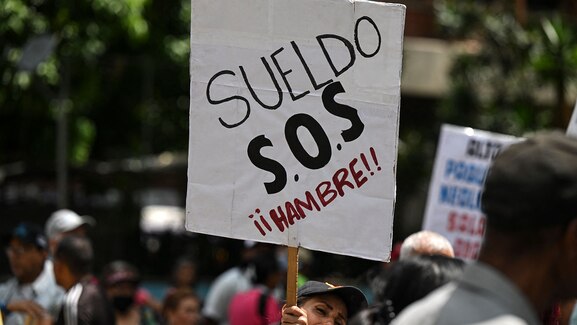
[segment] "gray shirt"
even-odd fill
[[[489,266],[479,262],[476,262],[466,267],[462,277],[459,281],[443,286],[421,300],[414,303],[402,311],[392,324],[396,325],[411,324],[429,325],[436,324],[450,325],[473,324],[503,324],[520,325],[524,324],[537,325],[541,323],[536,313],[529,302],[519,289],[504,276],[496,270]]]
[[[46,260],[43,270],[33,283],[23,285],[19,284],[17,278],[12,278],[0,285],[0,303],[7,304],[14,301],[25,300],[30,300],[34,301],[46,309],[52,316],[55,319],[58,314],[64,293],[63,289],[58,286],[55,281],[52,264],[51,260]],[[11,313],[5,318],[4,325],[19,325],[24,324],[24,315],[17,313]]]

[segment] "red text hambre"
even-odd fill
[[[275,208],[269,210],[268,214],[262,214],[260,208],[255,209],[255,212],[250,214],[248,218],[252,220],[255,226],[263,237],[276,230],[283,232],[299,220],[306,218],[306,213],[313,210],[320,211],[340,197],[344,197],[347,192],[356,188],[360,188],[370,179],[366,176],[373,176],[376,172],[381,170],[374,147],[370,147],[368,156],[363,152],[359,156],[352,159],[347,166],[339,169],[334,173],[331,179],[320,182],[314,189],[305,192],[303,196],[283,203]]]

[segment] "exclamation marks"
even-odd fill
[[[370,147],[370,151],[372,158],[374,162],[377,167],[377,171],[380,171],[381,169],[381,168],[378,161],[375,150],[373,147]]]
[[[371,167],[364,153],[362,153],[361,152],[360,157],[365,167],[370,173],[371,177],[372,176],[374,175],[374,171],[372,171]],[[377,167],[377,171],[380,171],[381,169],[377,158],[376,153],[373,147],[370,147],[370,151],[371,157],[374,163]]]
[[[268,231],[272,231],[272,227],[269,224],[264,217],[265,216],[260,215],[260,209],[257,208],[255,211],[255,214],[258,214],[260,218],[260,220]],[[266,234],[266,233],[257,220],[253,220],[254,224],[261,234],[263,236],[267,235]],[[254,217],[254,215],[252,214],[248,216],[251,219],[255,218]]]
[[[363,154],[362,152],[360,156],[363,163],[366,169],[370,172],[371,176],[375,174],[374,173],[371,169],[369,165],[366,157],[364,153]]]

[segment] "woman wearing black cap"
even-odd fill
[[[335,286],[328,283],[324,283],[316,281],[308,281],[298,289],[297,298],[297,306],[288,307],[284,306],[282,312],[282,324],[312,325],[323,324],[347,325],[349,319],[353,317],[356,313],[367,305],[367,301],[362,291],[355,287],[351,286]]]
[[[160,324],[160,318],[155,307],[156,301],[151,304],[151,300],[156,300],[150,298],[148,292],[142,293],[140,286],[140,274],[138,270],[134,265],[122,260],[117,260],[105,265],[103,272],[103,284],[108,298],[114,310],[116,321],[116,325],[135,324]],[[143,300],[142,295],[146,296]]]

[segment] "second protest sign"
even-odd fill
[[[481,210],[481,197],[484,182],[492,160],[501,150],[513,143],[522,140],[517,137],[484,131],[466,127],[461,127],[444,124],[441,129],[429,192],[423,224],[423,229],[434,231],[448,238],[454,248],[456,256],[467,260],[472,260],[477,258],[483,240],[485,228],[485,217]]]

